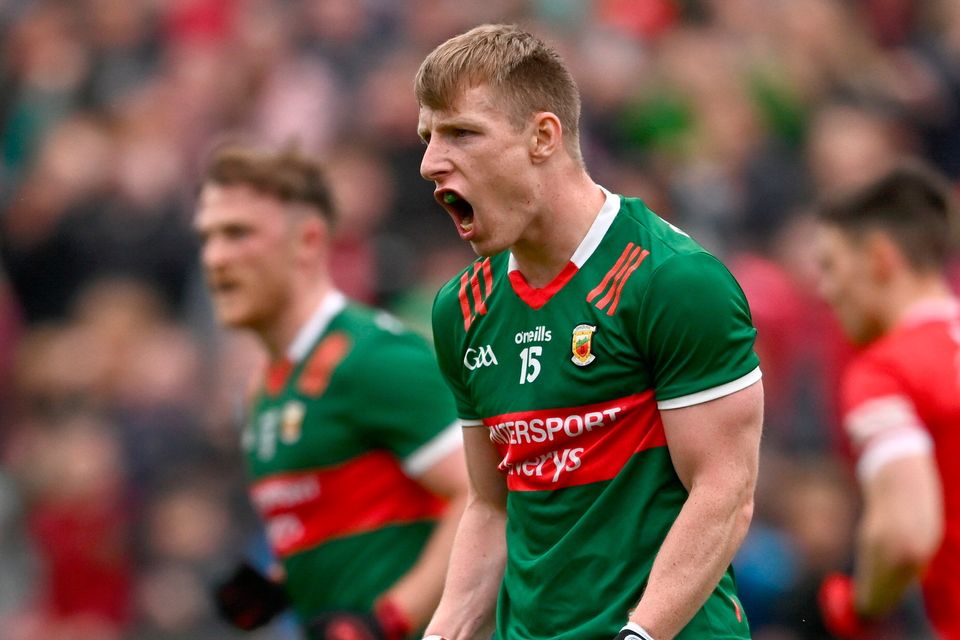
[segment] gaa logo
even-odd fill
[[[471,371],[481,367],[498,365],[497,359],[493,351],[492,346],[488,345],[479,348],[479,349],[471,347],[466,350],[463,360],[464,366]]]

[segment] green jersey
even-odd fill
[[[508,253],[478,260],[443,287],[435,300],[433,319],[435,341],[441,369],[456,399],[463,426],[486,427],[501,457],[500,468],[507,481],[507,561],[498,604],[497,637],[504,640],[607,640],[615,636],[640,598],[655,556],[688,495],[671,464],[659,410],[696,405],[756,384],[760,377],[749,308],[740,287],[722,264],[682,232],[654,214],[639,201],[608,194],[602,210],[566,268],[544,289],[531,288]],[[749,631],[729,569],[678,639],[749,638]]]
[[[393,316],[347,302],[340,293],[330,293],[296,339],[285,358],[271,365],[242,439],[251,477],[251,500],[263,519],[272,549],[285,567],[287,589],[297,613],[306,621],[325,609],[369,610],[376,599],[415,563],[444,505],[416,481],[417,476],[461,445],[454,404],[426,340],[402,328]]]

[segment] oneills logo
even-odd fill
[[[596,327],[588,324],[580,324],[573,329],[572,344],[572,362],[578,366],[586,366],[595,360],[595,355],[591,354],[592,337],[596,330]]]

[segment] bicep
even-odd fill
[[[689,492],[699,482],[706,480],[723,484],[746,481],[752,486],[756,476],[763,416],[763,383],[759,381],[744,389],[720,398],[692,406],[660,411],[669,451],[678,476]]]
[[[891,537],[925,549],[920,555],[932,554],[939,542],[943,526],[943,499],[940,479],[934,456],[930,453],[918,452],[889,460],[867,477],[861,479],[865,510],[864,524],[878,535]]]
[[[462,447],[458,446],[438,460],[416,477],[417,481],[434,494],[449,498],[466,494],[468,484],[465,459]]]

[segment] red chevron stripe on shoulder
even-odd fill
[[[599,310],[606,310],[607,316],[613,316],[618,306],[625,283],[648,255],[649,251],[631,242],[627,244],[621,255],[604,277],[598,286],[593,289],[587,296],[587,301],[591,302],[602,293],[605,294],[594,304]]]
[[[459,301],[464,320],[464,329],[468,330],[477,315],[483,315],[487,313],[486,301],[490,295],[493,285],[492,271],[489,257],[473,264],[472,273],[466,270],[460,277]]]
[[[599,285],[590,292],[587,297],[587,302],[592,302],[607,286],[613,277],[621,268],[627,257],[634,246],[632,242],[627,244],[624,250],[616,262],[603,278]]]

